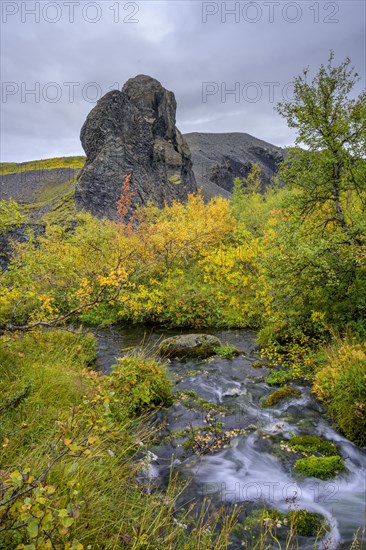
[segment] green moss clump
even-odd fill
[[[271,529],[286,528],[286,529],[290,528],[293,533],[297,536],[310,537],[321,534],[326,529],[326,525],[321,515],[313,512],[308,512],[306,509],[292,510],[286,514],[276,509],[265,509],[263,510],[255,510],[245,519],[245,528],[257,528],[264,524]]]
[[[240,355],[240,351],[238,350],[234,347],[229,344],[225,345],[227,346],[219,346],[214,348],[214,350],[215,354],[223,358],[227,359]]]
[[[304,475],[321,479],[327,479],[336,476],[340,472],[345,470],[343,462],[340,456],[319,457],[313,456],[297,460],[295,464],[294,469]]]
[[[270,407],[275,405],[281,400],[290,397],[297,397],[301,395],[301,392],[290,386],[285,386],[273,392],[263,401],[262,406],[266,407]]]
[[[292,528],[298,535],[308,537],[314,536],[318,534],[322,529],[324,527],[322,517],[318,514],[314,512],[309,512],[303,509],[290,511],[288,514]]]
[[[181,183],[181,179],[179,175],[175,174],[172,176],[171,176],[168,178],[169,182],[174,183],[172,184],[179,185]]]
[[[304,435],[300,436],[293,436],[289,442],[289,444],[294,450],[310,453],[318,452],[322,455],[327,456],[332,456],[336,455],[337,451],[336,447],[333,443],[322,438],[318,436]]]

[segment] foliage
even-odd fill
[[[19,207],[15,201],[11,200],[6,201],[4,200],[0,200],[0,234],[5,232],[9,229],[13,227],[19,226],[26,218],[21,214]]]
[[[61,330],[42,332],[38,328],[61,326],[71,321],[101,324],[120,322],[151,323],[177,327],[260,327],[259,342],[266,347],[262,354],[285,369],[273,371],[266,379],[267,384],[283,384],[300,377],[309,380],[316,395],[325,402],[336,425],[357,444],[365,445],[366,378],[365,319],[366,304],[365,241],[365,94],[350,98],[357,77],[347,60],[334,68],[332,54],[327,68],[323,66],[309,85],[306,72],[295,80],[295,101],[279,105],[278,110],[298,132],[297,146],[289,151],[279,173],[283,184],[259,193],[260,173],[254,164],[246,182],[235,180],[232,200],[217,197],[205,203],[201,195],[190,195],[185,204],[174,202],[162,209],[149,205],[134,211],[129,176],[125,176],[121,197],[116,206],[117,222],[97,219],[86,213],[76,214],[73,199],[73,181],[57,189],[57,197],[45,188],[38,204],[29,206],[29,212],[46,204],[53,207],[46,215],[47,233],[18,244],[8,269],[0,274],[0,381],[1,537],[0,548],[114,548],[118,547],[184,549],[226,548],[239,511],[227,514],[223,508],[212,515],[207,501],[197,515],[196,503],[182,511],[177,504],[184,487],[173,478],[166,493],[144,491],[135,481],[138,474],[144,476],[152,460],[144,445],[151,435],[143,421],[153,408],[171,404],[170,388],[165,368],[150,358],[130,355],[120,359],[111,374],[104,377],[89,368],[94,356],[94,337]],[[289,442],[295,450],[314,454],[296,462],[295,471],[324,480],[345,469],[332,444],[313,436],[295,436]],[[316,517],[297,509],[286,517],[269,511],[260,520],[261,534],[252,547],[265,548],[268,541],[275,542],[278,523],[289,522],[291,537],[319,533]],[[61,167],[82,168],[83,157],[1,165],[2,173]],[[0,233],[23,221],[18,205],[0,200]],[[196,448],[203,449],[220,448],[219,424],[191,438]],[[262,405],[273,406],[282,398],[300,396],[299,391],[287,385],[270,394]],[[215,351],[225,358],[233,355],[232,346],[223,346]],[[344,342],[334,335],[352,334]]]
[[[321,479],[327,479],[335,476],[345,469],[343,462],[340,456],[330,456],[324,457],[311,456],[297,460],[295,463],[294,469],[304,475],[309,477],[313,477]]]
[[[366,305],[364,260],[365,250],[366,161],[364,155],[366,140],[366,92],[361,93],[357,99],[349,97],[359,78],[347,59],[338,66],[333,66],[334,55],[332,51],[327,66],[322,65],[310,84],[307,80],[308,69],[295,79],[293,101],[278,104],[278,111],[297,132],[296,145],[305,144],[306,149],[295,148],[290,150],[279,174],[288,189],[282,209],[273,224],[274,228],[272,244],[277,253],[273,256],[272,267],[273,298],[283,310],[286,302],[292,304],[283,322],[291,327],[302,324],[304,335],[320,333],[316,325],[322,325],[323,334],[327,333],[330,325],[340,327],[347,325],[355,328],[359,319],[364,318]]]
[[[282,385],[294,379],[294,374],[292,370],[275,370],[270,373],[270,375],[265,378],[265,382],[270,386],[275,385]]]
[[[337,450],[335,446],[332,442],[326,440],[318,436],[306,435],[299,436],[294,436],[290,439],[289,444],[290,447],[298,451],[302,451],[308,453],[318,453],[324,456],[331,456],[336,454]]]
[[[304,70],[302,75],[296,77],[294,83],[294,101],[280,103],[277,107],[278,112],[287,119],[289,127],[297,129],[296,145],[303,144],[307,147],[306,151],[296,150],[285,164],[286,180],[290,179],[302,192],[300,196],[305,216],[321,207],[321,211],[328,211],[327,223],[338,225],[349,243],[356,238],[357,230],[354,226],[353,219],[348,217],[345,210],[346,202],[345,193],[354,193],[358,196],[364,196],[365,187],[365,164],[364,153],[366,146],[366,92],[361,93],[357,99],[349,97],[355,85],[360,78],[350,63],[350,59],[346,58],[339,66],[333,66],[334,54],[331,51],[327,67],[322,65],[310,85],[307,80],[308,69]],[[292,171],[291,165],[294,161],[296,165]]]
[[[275,405],[280,401],[286,398],[291,397],[298,397],[302,394],[300,391],[290,386],[285,386],[271,393],[268,397],[263,400],[262,406],[267,407],[271,407]]]
[[[140,415],[150,408],[157,407],[165,407],[172,404],[172,398],[169,379],[167,377],[166,372],[162,365],[158,364],[155,360],[136,356],[124,356],[118,360],[110,377],[110,388],[115,391],[119,398],[119,403],[122,403],[122,407],[130,415]]]
[[[360,343],[366,334],[365,205],[365,93],[354,99],[352,95],[357,78],[348,59],[335,68],[332,54],[326,67],[322,66],[309,84],[307,71],[295,79],[294,101],[280,104],[278,110],[298,132],[295,150],[289,151],[280,171],[281,185],[277,182],[263,193],[259,193],[260,172],[254,164],[246,182],[235,180],[233,197],[229,201],[219,196],[205,203],[200,194],[189,196],[186,204],[175,202],[160,209],[152,205],[134,210],[129,176],[125,175],[121,197],[116,205],[117,222],[96,219],[85,213],[71,215],[72,189],[49,214],[46,234],[16,246],[16,254],[8,269],[0,275],[0,329],[9,331],[81,321],[95,325],[120,322],[151,323],[172,327],[247,327],[260,329],[258,343],[266,348],[263,353],[272,363],[283,366],[285,371],[275,371],[266,379],[269,384],[282,384],[297,378],[308,380],[319,397],[326,401],[338,426],[355,441],[364,441],[360,435],[364,427],[364,362],[358,361],[343,369],[319,363],[318,351],[326,346],[335,334],[351,333]],[[61,225],[71,217],[72,225]]]
[[[202,197],[190,195],[186,205],[175,203],[161,211],[151,207],[144,208],[138,214],[139,226],[134,230],[132,225],[98,220],[87,214],[78,214],[76,228],[72,231],[53,226],[48,228],[45,236],[17,246],[17,257],[2,278],[2,283],[9,291],[0,298],[4,323],[22,324],[26,322],[46,321],[81,310],[88,319],[90,307],[105,303],[104,314],[114,320],[131,320],[135,322],[157,321],[166,325],[199,327],[206,326],[242,326],[255,325],[259,319],[259,307],[255,306],[256,300],[254,285],[257,278],[255,260],[259,250],[249,242],[242,243],[241,238],[230,244],[235,223],[226,200],[217,198],[204,205]]]
[[[328,350],[328,364],[319,369],[315,375],[313,389],[318,398],[326,402],[331,417],[346,436],[361,446],[366,445],[366,345],[346,342],[339,343]]]

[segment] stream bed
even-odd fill
[[[305,509],[319,514],[328,520],[329,530],[317,547],[331,549],[350,549],[355,531],[365,526],[365,501],[366,451],[357,447],[335,430],[326,418],[325,409],[313,396],[306,384],[292,384],[301,392],[301,396],[288,398],[269,408],[261,407],[261,400],[276,388],[266,385],[265,378],[270,372],[264,367],[258,368],[259,357],[254,332],[243,330],[220,331],[210,330],[225,346],[228,342],[242,352],[238,357],[227,359],[215,356],[208,359],[170,360],[167,369],[178,398],[168,410],[159,411],[153,420],[158,429],[156,443],[150,449],[150,465],[148,476],[161,484],[167,483],[172,467],[190,482],[186,497],[201,499],[208,496],[216,502],[229,505],[247,503],[248,511],[265,507],[287,512],[291,509]],[[334,443],[346,466],[346,470],[330,481],[304,477],[293,472],[294,459],[286,444],[292,435],[318,435]],[[126,348],[137,347],[152,351],[162,339],[182,332],[176,331],[110,327],[93,331],[97,338],[97,368],[107,374],[115,360]],[[303,537],[299,541],[299,548],[307,549],[314,548],[314,540]],[[240,537],[229,548],[243,548]]]

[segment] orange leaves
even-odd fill
[[[135,194],[130,188],[131,182],[131,174],[129,174],[124,176],[124,183],[123,183],[120,197],[116,203],[118,216],[119,227],[122,227],[127,218],[128,214],[133,202],[133,198]],[[132,219],[124,226],[126,234],[132,233],[133,228]]]

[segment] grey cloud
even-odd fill
[[[279,145],[291,144],[294,135],[274,110],[275,102],[281,100],[283,87],[307,65],[315,70],[326,60],[330,49],[335,49],[337,62],[349,55],[362,76],[361,90],[365,76],[365,3],[356,1],[318,2],[251,2],[261,10],[261,19],[255,23],[245,21],[242,14],[248,2],[225,2],[228,10],[239,4],[241,14],[238,23],[228,14],[226,23],[222,22],[221,2],[211,2],[209,6],[218,7],[218,13],[207,17],[207,23],[202,22],[202,9],[209,4],[198,1],[155,1],[119,2],[106,0],[97,2],[80,1],[75,8],[75,22],[69,23],[64,0],[56,0],[62,12],[61,20],[52,24],[42,19],[36,24],[29,15],[25,24],[20,21],[20,12],[2,23],[1,77],[3,83],[14,82],[20,87],[18,94],[1,99],[1,161],[20,161],[57,155],[82,154],[79,138],[80,128],[93,105],[86,97],[85,86],[95,81],[103,94],[116,85],[121,87],[127,79],[140,73],[146,73],[160,80],[164,86],[174,91],[178,101],[177,124],[183,132],[206,131],[214,132],[243,131]],[[93,24],[82,19],[81,12],[89,4],[89,17],[93,17],[93,3],[98,5],[102,15],[99,21]],[[21,94],[21,83],[31,88],[37,81],[40,87],[39,103],[34,100],[34,96]],[[203,82],[215,82],[219,88],[218,92],[202,100]],[[53,90],[46,83],[56,82],[62,93],[59,101],[53,103],[46,98]],[[252,101],[247,84],[251,82],[259,86],[261,94],[257,101]],[[231,94],[221,97],[221,88],[229,90],[239,85],[239,101]],[[286,21],[284,16],[294,18],[299,6],[302,18],[294,24]],[[75,82],[75,96],[71,102],[67,82]],[[274,99],[269,96],[269,82],[274,83]],[[138,23],[122,22],[125,17],[138,18]],[[275,10],[273,23],[269,21],[270,5]],[[21,6],[22,2],[2,2],[10,6]],[[119,24],[113,21],[119,4]],[[38,2],[28,1],[25,6],[32,8]],[[325,23],[326,18],[340,20],[335,23]],[[138,13],[132,14],[135,5],[139,6]],[[94,91],[91,85],[86,91]]]

